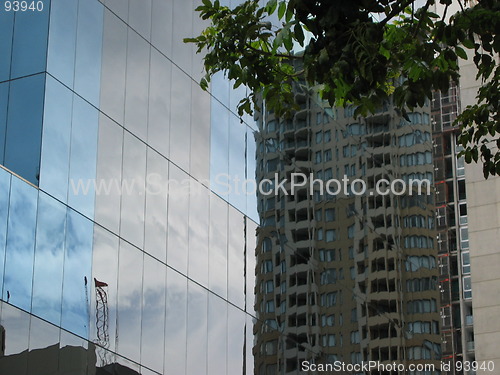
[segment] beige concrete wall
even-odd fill
[[[478,371],[477,374],[500,374],[500,368],[500,218],[500,177],[490,177],[486,180],[483,175],[481,163],[466,165],[466,184],[469,228],[473,306],[476,361],[495,361],[495,371]],[[475,102],[475,97],[479,83],[475,80],[476,70],[471,58],[461,66],[461,81],[460,85],[462,109]]]

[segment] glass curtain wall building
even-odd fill
[[[211,94],[202,91],[197,84],[201,74],[201,58],[181,39],[198,34],[203,25],[195,12],[196,0],[43,0],[36,2],[37,10],[0,11],[0,347],[0,373],[21,375],[42,374],[252,374],[254,262],[256,219],[254,198],[221,189],[217,195],[209,188],[226,175],[245,178],[255,170],[253,130],[232,113],[237,94],[231,92],[228,83],[220,78],[214,80]]]
[[[279,119],[271,112],[265,112],[258,120],[260,132],[258,137],[257,179],[286,180],[285,189],[277,189],[277,194],[259,194],[258,203],[261,226],[258,231],[256,308],[259,319],[255,324],[256,342],[254,353],[256,360],[256,373],[260,375],[306,373],[312,362],[324,369],[338,361],[347,364],[359,364],[363,361],[377,361],[382,364],[433,364],[436,370],[399,371],[395,369],[374,369],[370,374],[438,374],[440,369],[441,350],[437,256],[433,193],[417,195],[414,186],[401,193],[379,194],[375,188],[379,179],[398,180],[396,191],[400,192],[402,182],[409,183],[410,179],[433,181],[432,141],[429,104],[409,114],[407,121],[389,103],[376,114],[366,118],[354,117],[354,108],[331,109],[319,99],[318,95],[296,87],[296,101],[300,108],[291,119]],[[360,191],[360,184],[345,192],[329,193],[324,187],[327,181],[362,179],[366,184],[366,194],[352,194],[352,190]],[[303,173],[309,180],[298,178],[297,183],[303,183],[292,195],[292,173]],[[363,374],[367,372],[346,369],[336,372],[348,374]]]

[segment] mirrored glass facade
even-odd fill
[[[260,223],[256,253],[257,262],[255,344],[255,374],[343,373],[359,375],[440,374],[441,340],[436,233],[434,221],[434,197],[431,190],[419,194],[409,180],[426,180],[429,187],[433,182],[433,172],[430,113],[430,105],[416,109],[405,118],[388,103],[370,117],[354,116],[354,107],[333,109],[319,98],[314,88],[306,90],[296,83],[294,90],[298,110],[289,118],[280,118],[268,110],[258,117],[257,152],[257,181],[270,181],[267,191],[259,191],[258,204]],[[378,188],[383,179],[390,185],[399,184],[392,191]],[[409,365],[430,364],[433,368],[411,370]],[[368,370],[362,366],[370,361],[382,365]],[[402,367],[391,367],[386,364],[397,364]]]
[[[254,374],[253,343],[256,228],[257,215],[255,194],[242,194],[226,188],[228,175],[244,179],[254,177],[256,151],[251,118],[242,123],[232,111],[240,93],[231,91],[228,82],[217,76],[210,93],[200,89],[201,57],[181,39],[197,34],[203,26],[194,10],[202,2],[191,0],[42,0],[42,11],[0,12],[0,359],[0,374],[32,375],[37,374]]]

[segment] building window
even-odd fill
[[[336,221],[335,220],[335,208],[328,208],[330,209],[325,209],[325,221],[330,222]]]
[[[333,229],[329,229],[331,230],[326,230],[326,242],[332,242],[336,240],[336,231]]]

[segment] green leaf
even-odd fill
[[[468,59],[467,54],[461,47],[457,46],[456,48],[455,46],[455,51],[456,55],[463,59],[463,60],[467,60]]]
[[[305,37],[304,34],[303,29],[300,23],[297,22],[294,27],[294,30],[295,38],[300,45],[303,46],[304,46],[304,41]]]
[[[277,7],[277,0],[271,0],[267,3],[266,7],[266,11],[267,9],[268,14],[273,14]]]
[[[462,41],[462,45],[467,48],[470,49],[476,48],[475,47],[475,45],[473,40],[469,39],[465,39]]]
[[[278,18],[281,19],[282,19],[286,11],[287,5],[285,1],[281,1],[278,8]]]

